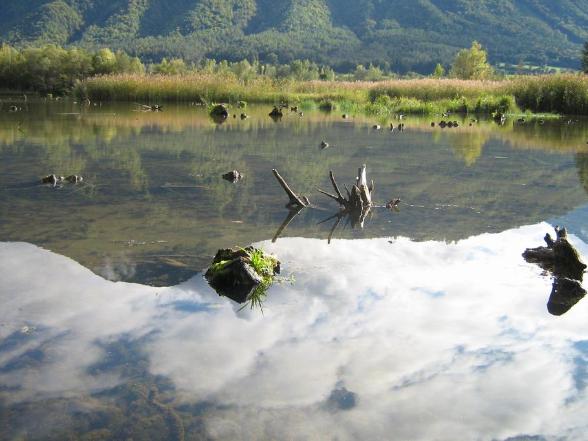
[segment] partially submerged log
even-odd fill
[[[544,237],[547,247],[528,248],[522,255],[527,262],[538,264],[540,267],[554,275],[554,279],[550,296],[547,305],[548,312],[558,316],[565,313],[587,294],[581,284],[586,266],[582,261],[578,252],[567,239],[567,233],[565,228],[555,227],[556,237],[555,241],[548,232]]]
[[[546,270],[551,272],[555,275],[561,277],[566,277],[578,280],[582,279],[584,271],[587,266],[582,261],[578,252],[570,243],[567,238],[567,232],[565,228],[561,228],[555,226],[556,238],[555,242],[548,232],[544,238],[547,245],[546,247],[529,248],[523,253],[523,257],[529,262],[537,264]]]
[[[302,207],[306,207],[310,205],[309,199],[305,196],[300,197],[292,190],[284,179],[279,173],[276,169],[271,169],[274,175],[288,196],[289,198],[289,203],[285,206],[288,208]]]

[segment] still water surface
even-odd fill
[[[0,349],[0,439],[352,439],[445,440],[584,439],[588,406],[588,304],[581,300],[562,316],[551,316],[545,307],[553,284],[549,276],[520,257],[526,247],[539,246],[552,224],[566,224],[579,251],[586,256],[588,244],[588,123],[563,120],[497,126],[490,122],[462,123],[458,129],[431,128],[429,120],[407,119],[404,133],[372,130],[375,119],[306,112],[303,118],[289,114],[277,123],[267,117],[267,108],[249,108],[250,119],[214,124],[201,108],[166,108],[163,113],[137,112],[132,104],[83,109],[73,103],[39,104],[15,114],[0,114]],[[211,290],[200,275],[218,248],[254,243],[279,256],[287,281],[271,286],[262,311],[241,306]],[[375,201],[382,205],[395,196],[403,199],[398,212],[377,207],[360,230],[341,223],[327,242],[334,221],[318,224],[338,209],[315,188],[329,189],[328,171],[333,169],[340,184],[353,182],[358,166],[365,163],[376,186]],[[287,213],[287,199],[270,172],[276,167],[297,192],[308,195],[316,208],[304,210],[271,242]],[[53,187],[36,184],[42,175],[83,174],[84,184]],[[246,177],[235,185],[221,179],[219,175],[236,168]],[[332,147],[320,150],[320,140],[327,140]]]

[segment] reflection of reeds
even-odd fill
[[[259,78],[247,81],[241,80],[232,75],[225,75],[202,73],[194,73],[178,76],[126,74],[94,77],[86,80],[76,88],[77,95],[86,95],[96,101],[123,101],[152,103],[162,101],[193,102],[236,102],[240,100],[264,103],[276,103],[282,101],[302,102],[306,100],[318,102],[328,100],[359,104],[373,103],[383,95],[402,102],[397,104],[395,111],[426,113],[430,110],[431,103],[437,103],[433,110],[443,108],[454,111],[488,113],[501,109],[508,111],[513,110],[515,103],[524,109],[537,112],[556,112],[570,114],[588,114],[588,80],[585,76],[572,74],[518,77],[500,81],[489,81],[446,79],[419,79],[389,80],[376,82],[310,81],[278,80],[267,78]]]

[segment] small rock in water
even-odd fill
[[[435,127],[435,122],[431,122],[431,127]]]
[[[264,253],[261,250],[251,247],[244,248],[230,249],[222,249],[218,251],[213,260],[211,265],[205,273],[205,278],[213,289],[220,295],[228,297],[239,303],[243,303],[250,299],[255,292],[255,289],[265,280],[273,281],[273,277],[280,273],[280,262],[273,256]],[[265,273],[261,274],[257,272],[252,262],[252,256],[255,254],[258,258],[263,260],[267,269]]]
[[[396,198],[391,200],[386,204],[386,208],[396,208],[399,204],[402,201],[398,198]]]
[[[61,176],[57,176],[54,174],[52,174],[45,177],[41,180],[43,184],[50,184],[54,186],[63,181],[65,177]]]
[[[272,110],[269,114],[269,116],[275,119],[278,119],[283,117],[283,113],[280,107],[274,106]]]
[[[79,183],[83,181],[83,177],[82,176],[74,175],[70,175],[65,178],[66,181],[70,183]]]
[[[329,147],[329,145],[326,141],[322,140],[324,141],[321,141],[320,146],[321,149],[324,149]]]
[[[349,117],[348,114],[343,114],[342,117],[343,119],[347,119]]]
[[[242,114],[240,116],[241,120],[247,119],[248,117],[248,115],[244,113],[240,113]]]
[[[375,125],[374,125],[371,127],[375,130],[380,130],[381,128],[381,126],[377,124]]]
[[[223,179],[234,183],[243,178],[243,176],[240,172],[236,170],[232,170],[232,171],[226,173],[222,175]]]

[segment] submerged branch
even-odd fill
[[[276,169],[271,169],[274,175],[288,196],[290,201],[287,206],[291,207],[294,206],[305,207],[310,205],[309,199],[304,196],[300,197],[292,190],[284,179],[279,173]]]

